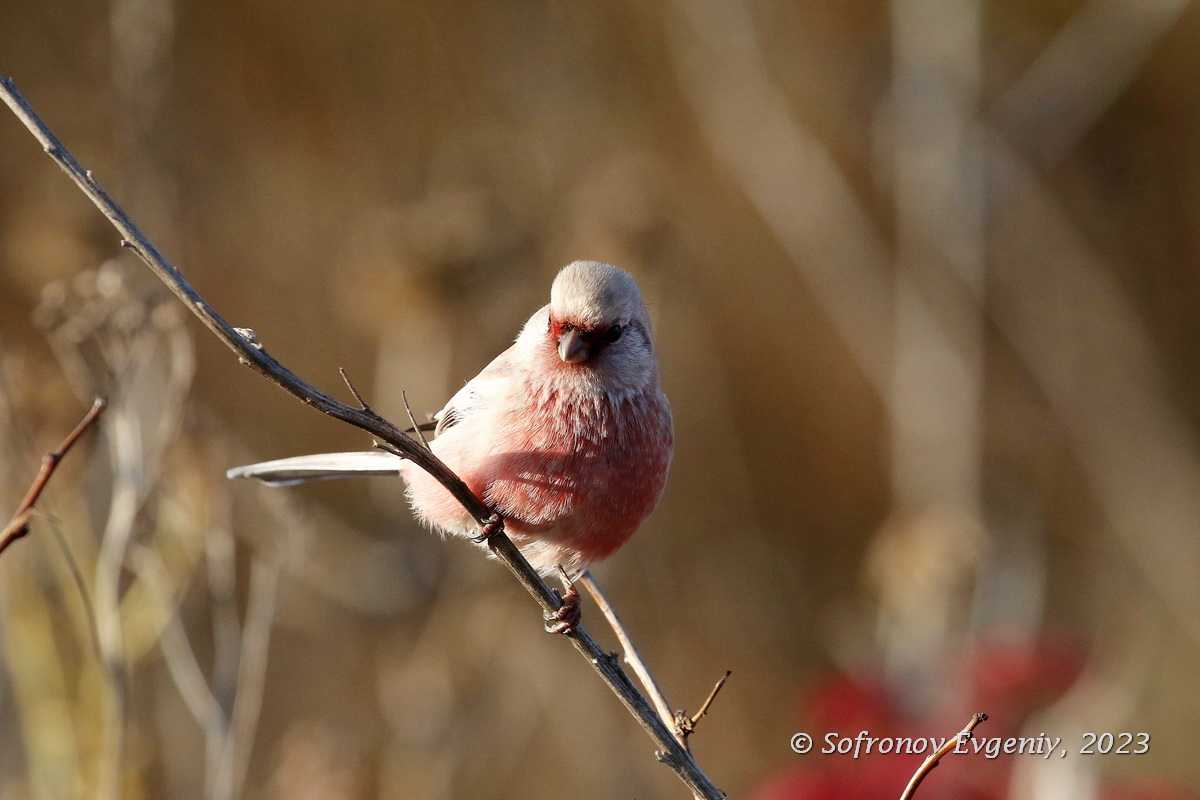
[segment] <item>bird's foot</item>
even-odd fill
[[[545,629],[547,633],[568,635],[574,632],[581,620],[581,596],[572,583],[568,582],[566,591],[562,599],[562,605],[554,612],[547,612],[543,614],[545,621]]]
[[[503,531],[504,527],[503,518],[497,514],[493,514],[484,524],[480,534],[474,537],[470,537],[471,541],[477,544],[481,544],[489,540],[498,533]]]

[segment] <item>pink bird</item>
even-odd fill
[[[437,415],[432,449],[476,494],[505,517],[505,529],[531,564],[544,576],[560,568],[574,577],[621,548],[656,505],[665,484],[674,444],[670,406],[659,386],[659,369],[651,341],[648,315],[633,277],[617,267],[594,261],[576,261],[561,270],[552,285],[550,303],[533,314],[510,347],[457,392]],[[353,475],[401,475],[407,483],[409,501],[421,521],[441,533],[475,537],[479,530],[474,520],[440,484],[415,465],[382,451],[304,456],[231,469],[230,478],[254,477],[277,485]],[[568,632],[578,608],[577,604],[560,614],[551,630]]]

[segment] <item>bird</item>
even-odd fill
[[[671,407],[660,385],[660,371],[651,336],[649,315],[634,278],[627,271],[603,262],[580,260],[561,268],[551,285],[550,302],[533,313],[510,346],[467,383],[433,417],[434,437],[428,447],[479,497],[504,518],[504,528],[530,564],[545,577],[558,571],[568,586],[563,611],[548,620],[547,630],[568,634],[578,620],[578,596],[572,580],[619,550],[656,506],[663,492],[672,458],[674,435]],[[412,462],[380,450],[300,456],[234,468],[227,472],[229,478],[254,478],[276,485],[356,475],[399,475],[405,481],[409,503],[420,522],[443,534],[477,538],[478,523],[435,479]]]

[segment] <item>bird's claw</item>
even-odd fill
[[[567,590],[562,599],[562,604],[555,612],[544,612],[545,628],[547,633],[568,635],[574,632],[581,620],[581,601],[579,593],[572,584],[568,584]]]
[[[481,544],[486,542],[499,532],[504,531],[503,518],[495,514],[484,523],[480,535],[473,537],[469,537],[471,541],[477,544]]]

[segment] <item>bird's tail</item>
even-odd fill
[[[308,481],[360,476],[399,476],[403,461],[393,454],[377,450],[373,451],[317,454],[276,460],[236,467],[226,472],[229,479],[248,478],[257,479],[271,486],[288,486]]]

